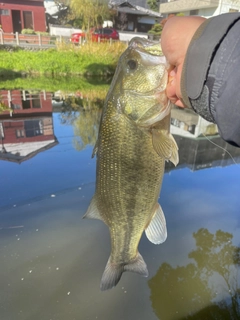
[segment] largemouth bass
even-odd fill
[[[176,165],[178,161],[178,149],[174,139],[170,133],[170,105],[165,92],[168,76],[164,58],[162,54],[160,45],[141,38],[134,38],[120,58],[103,109],[98,138],[93,154],[97,156],[96,192],[84,217],[100,219],[109,227],[111,240],[111,253],[101,280],[101,290],[106,290],[116,286],[124,271],[132,271],[144,276],[148,276],[147,267],[142,257],[138,251],[138,245],[144,229],[148,239],[155,244],[164,242],[167,236],[166,221],[162,210],[158,202],[164,171],[165,160],[170,160]]]

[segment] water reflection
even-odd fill
[[[0,160],[5,160],[20,163],[33,157],[40,152],[47,150],[55,146],[58,142],[54,134],[54,131],[52,115],[52,97],[51,93],[46,92],[19,90],[0,90],[1,101],[10,108],[6,111],[0,114]]]
[[[2,287],[0,294],[0,319],[36,320],[113,319],[163,320],[210,319],[239,319],[239,256],[240,230],[239,209],[240,205],[239,190],[240,169],[234,162],[240,163],[240,149],[230,146],[220,139],[216,131],[216,127],[204,122],[196,115],[185,110],[175,110],[172,114],[172,130],[179,146],[180,163],[175,169],[167,162],[160,201],[166,216],[168,231],[168,239],[162,246],[153,246],[143,235],[139,248],[148,266],[150,277],[149,281],[131,273],[125,273],[121,280],[121,285],[108,292],[100,293],[99,284],[109,253],[110,242],[107,228],[99,221],[87,221],[81,219],[87,208],[94,192],[95,180],[95,159],[90,159],[97,135],[103,98],[94,94],[83,95],[80,90],[71,93],[21,90],[9,91],[0,91],[1,97],[10,110],[0,116],[1,130],[1,157],[7,156],[6,161],[0,161],[0,246],[1,258],[0,279]],[[28,153],[21,149],[29,140],[35,149]],[[16,149],[11,152],[6,142],[13,143]],[[50,143],[49,147],[39,148],[40,143]],[[51,146],[50,136],[55,144]],[[21,162],[20,166],[14,162]]]
[[[78,92],[77,94],[70,97],[65,97],[64,101],[62,99],[60,120],[62,124],[70,124],[73,126],[74,132],[73,144],[76,150],[80,151],[86,148],[87,145],[94,146],[97,139],[102,107],[103,107],[104,99],[100,99],[96,97],[85,97]]]
[[[232,241],[233,235],[218,229],[215,234],[209,232],[208,229],[202,228],[192,234],[196,244],[196,249],[190,252],[188,257],[195,261],[184,266],[178,266],[175,268],[166,262],[162,264],[154,277],[149,280],[149,286],[151,290],[151,299],[153,308],[159,319],[169,320],[180,319],[182,320],[187,319],[199,320],[206,319],[239,319],[240,315],[240,285],[239,281],[240,247],[233,245]]]

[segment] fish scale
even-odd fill
[[[169,131],[170,127],[170,110],[168,101],[164,90],[167,82],[167,71],[159,48],[159,55],[150,53],[150,47],[153,46],[156,53],[156,44],[143,39],[135,38],[130,43],[128,48],[121,57],[104,106],[99,131],[98,139],[93,154],[97,154],[96,190],[87,212],[84,217],[100,219],[109,227],[111,242],[111,253],[101,280],[101,290],[107,290],[116,285],[124,271],[132,271],[148,277],[147,267],[142,257],[138,251],[139,242],[144,231],[150,241],[156,244],[164,242],[167,236],[166,221],[158,200],[163,178],[165,161],[170,160],[176,165],[178,161],[177,146]]]

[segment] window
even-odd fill
[[[41,104],[40,95],[38,94],[34,94],[36,95],[31,95],[31,100],[32,98],[31,102],[32,104],[32,108],[41,108]]]
[[[24,125],[26,136],[27,137],[32,137],[36,136],[43,135],[43,125],[42,120],[26,120],[24,121]]]
[[[16,110],[21,109],[21,105],[17,104],[11,103],[11,109]]]
[[[23,12],[24,28],[29,29],[33,29],[33,25],[32,12],[30,11],[23,11]]]
[[[0,121],[0,139],[3,139],[4,137],[4,132],[3,125]]]
[[[104,33],[105,34],[110,35],[112,32],[112,30],[110,29],[103,29]]]
[[[24,130],[22,129],[17,129],[16,132],[16,136],[17,138],[21,138],[24,137]]]
[[[10,11],[7,9],[0,9],[0,15],[7,16],[11,15],[10,14]]]
[[[199,14],[199,10],[197,9],[195,10],[190,10],[190,15],[198,15]]]

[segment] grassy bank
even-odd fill
[[[89,42],[80,47],[72,44],[59,44],[56,49],[52,49],[37,51],[31,51],[18,48],[10,51],[0,50],[0,77],[10,76],[12,72],[18,72],[22,74],[28,74],[32,75],[36,74],[41,75],[78,75],[105,76],[114,72],[119,58],[122,52],[126,49],[126,45],[120,42],[108,43],[93,43]]]
[[[93,77],[87,78],[74,76],[68,77],[52,77],[42,76],[32,77],[22,77],[11,79],[0,79],[0,88],[7,90],[21,89],[26,90],[44,90],[48,92],[54,92],[59,90],[69,92],[74,92],[79,91],[83,92],[100,91],[106,92],[108,90],[111,80],[111,76],[108,80],[107,78],[102,79],[99,77]]]

